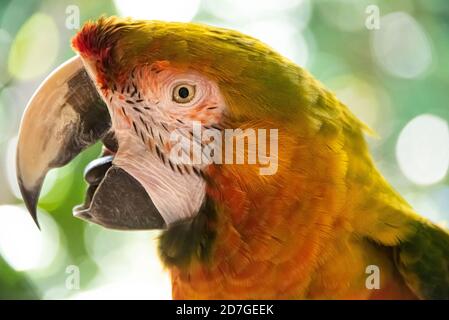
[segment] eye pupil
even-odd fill
[[[194,85],[186,84],[180,84],[173,89],[172,98],[173,101],[179,104],[186,104],[192,101],[195,95],[195,89],[196,89]]]
[[[179,87],[178,93],[179,97],[183,99],[187,98],[188,96],[189,98],[190,91],[189,93],[189,89],[185,87],[181,87],[180,89]]]

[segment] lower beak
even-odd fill
[[[161,229],[165,227],[165,222],[148,195],[145,190],[137,180],[121,168],[112,164],[113,156],[106,156],[90,162],[85,171],[85,178],[89,185],[86,196],[85,203],[74,208],[73,212],[76,217],[111,229],[128,230]]]
[[[109,112],[87,72],[80,57],[76,56],[65,63],[49,75],[30,100],[22,119],[17,149],[17,178],[24,201],[30,213],[38,226],[36,208],[40,192],[45,176],[50,169],[64,166],[85,149],[100,140],[109,141],[111,122]],[[112,159],[102,164],[110,166],[101,175],[97,169],[102,166],[92,166],[87,172],[96,172],[98,182],[93,183],[87,179],[90,185],[85,205],[74,209],[75,216],[115,229],[151,229],[164,227],[163,220],[141,185],[131,176],[122,169],[112,165]],[[137,219],[132,213],[137,212]]]

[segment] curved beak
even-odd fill
[[[111,127],[111,122],[108,110],[87,73],[79,56],[75,56],[62,65],[47,77],[30,100],[22,119],[19,135],[17,150],[17,174],[19,186],[25,203],[37,226],[36,206],[45,175],[52,168],[60,167],[65,165],[83,150],[103,137]]]

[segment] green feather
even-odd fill
[[[449,299],[449,234],[442,229],[434,225],[424,222],[416,222],[414,225],[415,231],[412,236],[403,241],[395,248],[396,262],[398,268],[408,286],[412,289],[416,295],[423,299]]]

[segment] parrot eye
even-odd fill
[[[175,87],[173,91],[173,101],[184,104],[190,102],[194,98],[195,94],[195,86],[187,84],[180,84]]]

